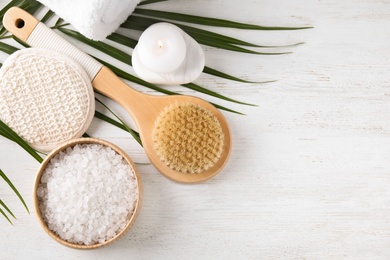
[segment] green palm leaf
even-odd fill
[[[109,45],[103,42],[94,41],[89,39],[88,39],[76,31],[61,27],[57,29],[65,34],[82,42],[104,53],[126,64],[131,65],[131,56],[127,53]]]
[[[0,51],[4,52],[10,55],[11,54],[18,50],[19,50],[19,49],[15,47],[0,41]]]
[[[8,221],[12,226],[13,224],[9,218],[4,211],[0,208],[0,212]]]
[[[185,21],[191,23],[192,19],[183,19],[186,18],[196,17],[192,23],[213,26],[211,21],[209,24],[208,20],[216,20],[212,18],[193,16],[175,13],[143,9],[136,9],[134,13],[143,14],[148,14],[148,16],[181,21]],[[218,34],[207,31],[208,32],[206,36],[215,39],[219,40],[222,42],[227,42],[233,44],[251,47],[271,48],[284,47],[293,46],[301,43],[291,45],[277,46],[268,46],[255,44],[235,38],[226,36],[221,34]],[[180,25],[187,30],[192,30],[198,33],[203,33],[204,35],[205,30],[201,30],[183,25]],[[233,26],[228,26],[229,22],[231,21],[221,20],[224,21],[221,25],[221,27],[225,27],[238,28]],[[184,18],[182,19],[175,19],[176,15]],[[292,28],[295,29],[303,29],[301,28]],[[152,15],[154,14],[162,14],[160,15]],[[226,25],[222,26],[223,25],[226,21]],[[173,18],[167,18],[171,16]],[[247,26],[253,26],[252,24]],[[281,29],[278,27],[279,31]]]
[[[138,132],[133,131],[130,127],[128,127],[124,121],[119,117],[109,108],[102,102],[99,99],[95,98],[96,101],[102,105],[112,114],[118,119],[125,128],[127,132],[129,132],[138,143],[142,146],[142,142],[138,133]]]
[[[32,155],[40,164],[43,160],[33,148],[32,148],[20,137],[9,127],[2,121],[0,119],[0,135],[2,135],[15,142],[19,145],[26,151],[31,155]]]
[[[30,213],[30,212],[24,200],[18,191],[9,179],[1,169],[0,170],[0,175],[4,180],[11,188],[15,193],[18,197],[24,206],[28,213]]]
[[[127,126],[126,126],[115,120],[105,115],[98,111],[95,111],[95,117],[105,121],[106,122],[111,124],[121,129],[130,133],[132,132],[133,133],[139,138],[139,133],[136,131]],[[130,132],[129,130],[130,128]]]
[[[39,9],[43,8],[43,5],[37,1],[27,1],[21,5],[20,8],[21,8],[32,14],[36,13]]]
[[[219,71],[209,67],[205,66],[203,70],[204,73],[222,78],[228,79],[234,81],[245,83],[254,83],[261,84],[266,83],[275,82],[275,80],[266,81],[258,82],[244,80],[230,75]]]
[[[167,0],[148,0],[140,2],[138,6],[150,4],[160,2],[169,1]]]
[[[288,54],[291,52],[260,52],[254,51],[241,47],[235,45],[236,39],[201,29],[176,23],[172,23],[182,29],[197,41],[198,43],[217,48],[234,51],[252,54],[269,55],[275,55]],[[153,24],[164,21],[162,20],[149,18],[140,16],[132,15],[120,26],[124,28],[136,30],[143,31],[147,28]]]
[[[55,27],[56,27],[60,26],[64,24],[64,20],[62,18],[58,18],[54,26]]]
[[[155,10],[136,8],[134,13],[155,17],[166,19],[179,21],[189,23],[204,25],[216,27],[221,27],[241,29],[256,30],[295,30],[308,29],[313,27],[274,27],[255,25],[243,23],[236,22],[223,19],[219,19],[201,16],[197,16],[186,14],[171,12]]]
[[[16,218],[15,216],[12,212],[0,198],[0,204],[15,220]]]
[[[131,48],[134,49],[138,42],[138,41],[127,36],[117,33],[113,33],[106,38],[115,42]]]
[[[49,10],[44,16],[41,20],[42,23],[45,23],[53,17],[55,16],[55,13],[53,11]]]
[[[258,106],[253,104],[237,101],[233,99],[228,98],[215,92],[202,87],[196,84],[192,83],[189,83],[181,85],[192,90],[212,96],[219,98],[223,100],[229,101],[235,103],[251,106]]]

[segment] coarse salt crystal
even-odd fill
[[[107,146],[91,144],[80,144],[70,147],[54,156],[47,165],[42,175],[37,191],[40,205],[39,206],[43,219],[47,223],[48,228],[65,240],[72,243],[90,245],[107,241],[119,233],[126,225],[130,216],[134,211],[138,196],[138,186],[135,174],[131,167],[123,157]]]

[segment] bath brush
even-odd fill
[[[148,95],[135,91],[118,78],[112,71],[72,45],[24,10],[14,7],[6,12],[3,19],[4,27],[17,37],[31,46],[54,50],[67,55],[72,58],[84,68],[92,80],[92,85],[95,90],[113,99],[128,111],[136,123],[145,151],[151,162],[160,173],[172,180],[184,183],[195,183],[204,181],[216,175],[225,165],[231,152],[231,137],[229,127],[222,113],[209,103],[199,98],[181,95],[163,96]]]
[[[57,52],[44,49],[30,48],[15,52],[7,58],[0,71],[0,119],[8,125],[32,147],[40,152],[49,152],[63,142],[80,137],[85,132],[92,120],[95,108],[94,95],[89,77],[78,63],[66,56]]]

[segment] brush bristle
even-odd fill
[[[159,158],[170,168],[182,173],[200,173],[207,170],[215,164],[221,156],[223,148],[224,136],[220,123],[216,117],[209,110],[205,109],[198,105],[190,103],[174,103],[163,110],[156,121],[153,133],[154,147]]]

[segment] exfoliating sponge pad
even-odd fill
[[[14,52],[3,65],[0,71],[0,119],[12,129],[32,147],[40,152],[49,152],[63,142],[82,136],[91,122],[94,114],[95,107],[94,94],[89,77],[80,65],[68,57],[53,51],[35,48],[30,48]]]

